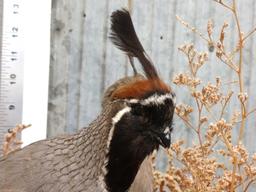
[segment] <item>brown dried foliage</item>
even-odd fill
[[[193,44],[185,44],[178,49],[184,54],[187,59],[189,72],[178,74],[174,77],[173,81],[176,85],[186,87],[189,91],[196,104],[194,108],[186,104],[180,104],[176,106],[176,115],[183,121],[186,126],[194,131],[198,138],[198,142],[195,141],[192,146],[186,147],[186,140],[179,140],[172,144],[170,149],[166,151],[169,161],[167,170],[163,173],[155,169],[155,191],[190,192],[200,192],[209,191],[213,192],[228,191],[232,192],[237,191],[247,192],[256,179],[256,154],[250,154],[243,144],[242,139],[244,135],[245,122],[250,114],[254,113],[256,109],[248,111],[247,106],[248,95],[245,91],[243,81],[243,50],[245,42],[256,30],[252,29],[248,34],[244,36],[241,30],[237,10],[236,1],[234,0],[228,4],[223,0],[213,0],[218,4],[224,7],[234,15],[237,32],[238,41],[233,50],[227,52],[225,43],[228,39],[225,34],[228,24],[224,21],[216,41],[211,34],[215,33],[213,21],[209,19],[206,29],[206,35],[177,16],[178,21],[192,32],[198,34],[201,39],[208,44],[208,51],[204,52],[198,52]],[[208,52],[215,52],[216,59],[230,68],[236,76],[237,80],[233,82],[240,92],[236,93],[226,88],[220,77],[216,77],[215,83],[205,82],[197,76],[203,65],[207,65]],[[227,119],[225,115],[231,99],[237,99],[240,104],[240,111],[231,106],[231,118]],[[232,133],[235,128],[239,128],[239,134],[238,138],[232,138]],[[196,122],[191,120],[194,112],[198,118]]]
[[[3,155],[5,156],[12,152],[17,150],[20,149],[23,142],[22,141],[17,139],[17,135],[22,132],[25,128],[27,128],[31,126],[30,124],[28,125],[18,124],[15,128],[11,129],[8,130],[8,134],[7,132],[4,136],[3,149]]]

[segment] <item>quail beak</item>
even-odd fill
[[[171,143],[171,132],[169,127],[167,127],[164,132],[158,132],[157,135],[157,139],[160,145],[161,145],[165,148],[169,148]]]

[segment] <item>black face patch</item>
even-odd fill
[[[107,173],[105,177],[105,181],[109,192],[124,192],[128,190],[134,179],[143,160],[144,160],[147,155],[151,154],[156,147],[155,143],[153,142],[153,138],[150,138],[144,131],[144,121],[141,117],[130,114],[132,113],[127,113],[116,123],[112,139],[110,144],[108,156],[108,163],[106,167]]]
[[[172,99],[167,97],[163,102],[156,103],[152,102],[145,103],[144,105],[140,102],[135,103],[130,103],[131,110],[123,115],[118,122],[116,122],[114,129],[113,136],[110,143],[108,157],[109,159],[106,167],[107,173],[105,177],[105,181],[109,192],[122,192],[128,190],[134,179],[142,162],[145,158],[147,156],[152,153],[154,149],[158,149],[159,144],[168,146],[168,142],[164,137],[166,127],[171,127],[174,110],[174,105]]]
[[[159,102],[144,102],[132,103],[131,105],[131,109],[132,107],[131,113],[137,116],[139,116],[143,118],[145,122],[146,122],[150,125],[154,125],[159,128],[156,129],[163,129],[167,126],[171,127],[173,118],[174,111],[175,107],[172,99],[170,98],[165,98],[162,100],[159,99]],[[143,100],[146,101],[148,100]]]
[[[174,100],[174,95],[170,94],[161,94],[163,95],[154,94],[143,100],[139,101],[131,101],[131,109],[132,107],[131,113],[134,115],[138,116],[143,119],[144,123],[144,131],[149,133],[152,134],[155,139],[156,143],[161,145],[167,149],[170,145],[171,135],[170,135],[172,128],[173,116],[175,107],[174,105],[173,98]]]

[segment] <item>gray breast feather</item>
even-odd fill
[[[153,192],[153,177],[152,162],[151,157],[147,157],[142,163],[138,172],[129,190],[129,192]]]

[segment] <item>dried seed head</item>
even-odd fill
[[[208,44],[208,48],[209,52],[214,52],[215,46],[214,47],[214,42],[213,41],[209,41]]]
[[[256,163],[256,154],[255,152],[252,156],[253,161],[255,161]]]
[[[201,116],[200,123],[202,124],[208,121],[208,117],[206,116],[202,117]]]
[[[193,108],[191,106],[183,104],[180,104],[176,106],[175,110],[176,114],[177,114],[182,117],[186,119],[188,119],[188,118],[190,114],[191,113],[193,112]]]
[[[201,90],[202,94],[201,101],[204,103],[211,105],[216,104],[220,101],[221,97],[221,94],[219,93],[219,89],[218,85],[214,85],[210,83],[208,83],[207,86],[203,87],[202,92]]]
[[[219,87],[220,87],[221,81],[220,77],[216,77],[216,86]]]
[[[213,26],[214,28],[213,24],[213,20],[211,18],[209,21],[208,19],[207,28],[207,32],[209,37],[211,38],[213,31]]]
[[[221,42],[217,42],[216,48],[217,46],[216,55],[218,58],[221,58],[224,52],[224,48],[222,43]]]
[[[242,93],[241,91],[239,94],[238,92],[238,99],[239,99],[241,103],[245,103],[246,102],[248,98],[248,94],[245,92]]]
[[[197,78],[193,78],[188,75],[188,74],[181,73],[177,75],[173,78],[173,83],[175,83],[177,85],[185,85],[190,87],[194,87],[198,86],[201,82],[201,80]]]
[[[222,45],[224,44],[225,32],[225,28],[229,27],[228,26],[228,24],[229,23],[225,22],[224,23],[221,30],[219,40]]]

